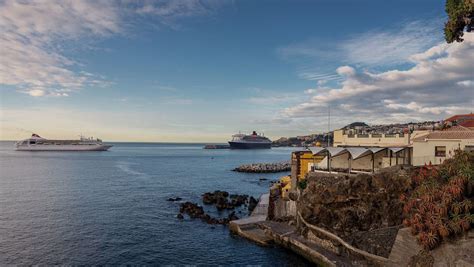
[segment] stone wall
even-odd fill
[[[309,173],[307,177],[307,188],[303,190],[298,200],[297,209],[305,220],[312,224],[328,230],[350,242],[354,237],[362,232],[369,232],[373,230],[401,225],[403,204],[399,200],[400,194],[408,190],[410,182],[409,171],[400,166],[385,169],[374,174],[360,174],[356,175],[342,174]]]

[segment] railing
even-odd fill
[[[378,263],[383,265],[389,262],[389,259],[387,258],[376,255],[370,253],[354,247],[343,240],[343,239],[336,235],[324,229],[318,227],[309,223],[304,219],[299,211],[298,212],[297,211],[298,217],[301,221],[305,225],[312,230],[315,231],[320,234],[325,236],[331,240],[335,241],[344,246],[347,250],[368,260],[377,262]]]

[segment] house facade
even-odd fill
[[[435,165],[440,164],[445,160],[453,156],[456,150],[474,151],[474,130],[466,128],[463,129],[459,128],[458,129],[445,131],[439,131],[431,132],[427,134],[413,139],[413,152],[412,161],[414,166],[420,166],[431,163]]]

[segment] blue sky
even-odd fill
[[[80,133],[115,141],[180,141],[217,142],[226,141],[234,132],[257,130],[273,138],[327,131],[327,107],[331,106],[333,129],[354,121],[365,121],[370,124],[440,119],[453,113],[472,112],[474,76],[469,56],[458,56],[472,50],[474,40],[468,33],[463,44],[446,45],[443,41],[444,1],[427,0],[409,1],[196,1],[19,1],[1,1],[0,25],[6,29],[0,43],[1,139],[20,139],[32,131],[48,137],[73,137]],[[450,74],[448,78],[440,78],[440,71]]]

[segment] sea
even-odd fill
[[[180,202],[166,201],[171,197],[180,197],[185,201],[201,203],[201,195],[206,192],[220,190],[257,197],[268,191],[271,182],[286,174],[250,174],[233,172],[232,169],[242,164],[264,162],[276,162],[290,159],[292,148],[274,148],[266,150],[233,150],[223,149],[207,150],[200,144],[142,143],[114,143],[108,152],[35,152],[15,151],[13,142],[2,141],[0,145],[0,265],[166,265],[211,266],[215,265],[258,266],[310,266],[309,262],[287,250],[277,247],[262,247],[230,233],[226,225],[209,225],[197,219],[177,220]],[[212,206],[203,206],[212,216],[224,216]],[[238,217],[247,216],[244,210]]]

